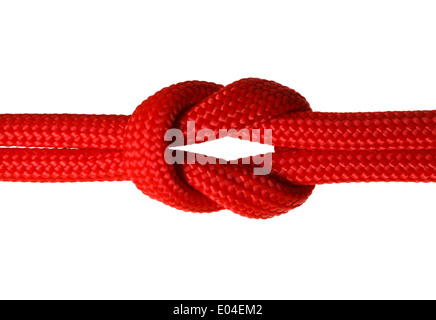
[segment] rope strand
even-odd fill
[[[124,169],[122,151],[118,150],[102,149],[37,149],[15,148],[0,148],[0,181],[25,182],[73,182],[96,181],[115,181],[130,180]]]
[[[314,150],[425,150],[436,149],[436,111],[405,111],[403,112],[372,112],[350,113],[297,112],[284,114],[262,124],[262,128],[273,129],[273,145],[281,147]]]
[[[287,150],[273,155],[273,172],[285,179],[299,185],[329,184],[334,183],[368,182],[436,182],[436,150],[388,150],[376,151],[372,150],[358,151],[336,151],[300,150]]]
[[[2,114],[0,117],[0,146],[7,147],[39,147],[62,148],[83,148],[112,149],[123,150],[123,134],[129,118],[129,116],[121,115],[97,115],[63,114]]]

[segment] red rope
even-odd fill
[[[302,204],[308,198],[315,184],[347,182],[396,181],[421,182],[436,182],[436,111],[353,113],[326,113],[312,112],[306,100],[296,92],[274,82],[257,79],[244,79],[224,87],[211,83],[195,81],[182,83],[163,89],[142,103],[130,117],[121,115],[13,114],[0,115],[0,181],[60,182],[132,180],[146,195],[182,210],[205,212],[228,209],[245,216],[256,218],[268,218],[288,211]],[[214,130],[225,129],[272,129],[273,143],[276,147],[270,176],[255,176],[251,165],[202,165],[198,164],[170,165],[165,162],[163,155],[168,144],[162,137],[168,129],[175,127],[185,130],[187,121],[195,121],[196,131],[205,128]]]

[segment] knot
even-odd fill
[[[224,87],[213,83],[194,81],[177,84],[160,91],[142,103],[131,116],[119,115],[47,114],[0,114],[0,181],[47,182],[110,181],[132,180],[143,193],[176,208],[188,211],[208,212],[226,209],[251,218],[269,218],[286,212],[302,204],[308,197],[316,184],[388,181],[417,182],[436,182],[436,110],[415,111],[338,113],[312,112],[306,100],[295,91],[274,82],[257,79],[244,79]],[[260,142],[263,132],[264,142],[275,146],[275,153],[251,159],[243,159],[241,165],[224,162],[198,154],[175,152],[176,157],[169,148],[183,142],[192,143],[195,139],[222,137],[223,130],[229,135]],[[168,142],[170,136],[177,141]]]
[[[282,214],[302,204],[312,192],[313,185],[295,185],[275,175],[274,171],[268,175],[254,175],[251,166],[240,164],[194,164],[172,165],[166,163],[164,155],[169,142],[163,140],[167,130],[178,127],[183,129],[188,121],[195,121],[195,130],[208,129],[216,131],[220,129],[256,129],[269,120],[286,113],[300,111],[311,111],[306,99],[293,90],[272,81],[251,78],[238,81],[224,87],[213,83],[196,81],[183,82],[163,89],[140,104],[129,119],[124,138],[124,164],[128,176],[143,193],[166,204],[181,210],[197,212],[210,212],[224,209],[228,209],[241,215],[253,218],[267,218]]]

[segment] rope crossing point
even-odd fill
[[[163,89],[140,104],[132,115],[12,114],[0,114],[0,181],[54,182],[113,181],[131,180],[145,194],[178,209],[196,212],[209,212],[226,209],[251,218],[268,218],[282,214],[304,203],[316,184],[351,182],[397,181],[414,182],[436,182],[436,111],[353,113],[328,113],[312,112],[307,101],[295,91],[272,81],[251,78],[238,81],[224,87],[213,83],[196,81],[183,82]],[[272,157],[272,172],[268,175],[254,175],[251,165],[238,164],[194,164],[170,165],[165,162],[164,153],[169,142],[164,140],[165,131],[172,128],[185,129],[187,121],[195,121],[195,132],[205,128],[217,131],[221,129],[271,129],[275,152]]]

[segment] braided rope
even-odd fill
[[[82,149],[33,149],[11,148],[0,148],[0,181],[50,182],[69,182],[92,181],[116,181],[129,180],[124,169],[122,152],[118,150]]]
[[[244,79],[224,87],[212,83],[196,81],[186,82],[165,88],[143,102],[131,116],[117,115],[23,114],[0,114],[0,181],[62,182],[131,180],[147,195],[179,209],[189,211],[206,212],[229,209],[241,215],[256,218],[267,218],[281,214],[299,206],[308,198],[316,184],[351,182],[398,181],[415,182],[436,182],[436,111],[381,112],[367,113],[328,113],[312,112],[306,99],[293,90],[271,81],[256,79]],[[276,150],[272,159],[272,173],[266,176],[253,176],[252,165],[239,164],[203,165],[198,164],[170,165],[165,163],[163,155],[168,144],[163,138],[166,130],[177,127],[186,132],[187,121],[195,121],[195,132],[207,128],[217,132],[221,129],[271,129]]]
[[[296,184],[307,185],[356,182],[436,182],[436,150],[410,150],[354,151],[329,151],[307,150],[289,150],[277,153],[274,157],[273,172],[283,178]]]
[[[85,148],[112,149],[123,150],[123,136],[129,117],[122,115],[96,115],[52,114],[4,114],[0,116],[0,146],[9,147],[42,147],[65,148]]]
[[[277,134],[273,134],[273,144],[277,146],[291,148],[317,150],[407,150],[436,149],[436,111],[405,111],[403,112],[377,112],[343,113],[299,112],[285,114],[262,124],[261,127],[271,129]]]

